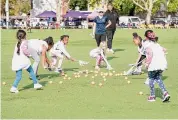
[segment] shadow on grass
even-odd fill
[[[65,67],[64,72],[72,71],[73,72],[78,72],[76,71],[80,68],[66,68]]]
[[[167,79],[169,77],[167,76],[162,76],[162,79],[163,81]]]
[[[30,84],[26,86],[25,86],[21,89],[19,91],[27,90],[28,89],[34,88],[34,84],[32,84],[34,83]],[[47,81],[41,81],[43,82],[39,82],[43,87],[47,85],[46,84],[49,82]],[[42,90],[44,89],[40,89],[38,90]]]
[[[125,51],[125,49],[114,49],[114,52],[123,51]]]
[[[162,98],[162,94],[163,96],[161,89],[159,88],[155,88],[155,93],[156,97],[160,98],[161,100]]]
[[[107,59],[108,61],[119,57],[111,56],[113,57],[107,57]]]

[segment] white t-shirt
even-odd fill
[[[100,56],[102,51],[103,53],[103,50],[102,49],[98,47],[99,48],[92,49],[90,52],[90,56],[94,58],[98,56],[99,54]]]
[[[162,48],[158,43],[151,42],[153,43],[148,44],[150,45],[146,47],[149,48],[153,51],[152,52],[153,56],[150,64],[148,68],[148,71],[163,70],[167,69],[167,62],[165,54],[163,50],[163,46]]]
[[[41,40],[37,39],[32,39],[28,40],[28,46],[29,46],[35,50],[37,52],[38,52],[39,55],[41,55],[42,51],[42,46],[44,45],[48,50],[48,43],[47,45],[46,41]]]
[[[13,57],[12,60],[12,69],[13,71],[17,71],[21,69],[28,69],[31,64],[31,63],[28,57],[24,55],[24,54],[20,46],[20,55],[17,54],[17,46],[16,44],[14,51]],[[21,47],[23,43],[22,41],[21,45]]]
[[[51,52],[52,55],[58,56],[58,54],[62,54],[66,56],[67,58],[71,58],[70,54],[67,52],[66,47],[62,41],[57,41],[59,42],[55,43],[53,47],[50,52]]]

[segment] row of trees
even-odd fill
[[[178,0],[56,0],[57,6],[57,14],[59,17],[60,11],[60,5],[62,2],[63,1],[67,1],[65,2],[69,3],[69,8],[75,10],[75,9],[77,5],[80,9],[81,10],[87,10],[88,8],[88,6],[94,7],[103,3],[103,2],[106,4],[110,2],[113,3],[114,7],[119,11],[120,15],[135,15],[140,13],[144,13],[146,16],[146,22],[149,23],[151,18],[151,16],[155,15],[158,11],[171,12],[177,12],[178,10]],[[30,10],[31,6],[30,4],[32,0],[9,0],[9,9],[10,15],[18,15],[21,13],[28,13]],[[6,0],[1,0],[1,15],[5,15],[5,4]]]
[[[9,0],[9,15],[18,15],[22,13],[26,13],[29,12],[29,11],[31,7],[30,2],[30,0]],[[2,16],[6,15],[5,14],[5,8],[6,0],[1,0],[1,7],[0,11]]]
[[[80,10],[87,10],[88,4],[89,4],[89,6],[95,7],[96,4],[100,5],[103,2],[107,3],[106,4],[110,2],[113,4],[116,9],[117,10],[118,10],[121,15],[135,15],[140,13],[144,13],[146,15],[146,19],[145,17],[147,23],[150,23],[151,16],[155,15],[158,11],[162,11],[166,13],[174,13],[178,12],[178,0],[82,0],[82,3],[81,0],[71,0],[70,3],[70,8],[75,9],[75,6],[79,6]],[[89,3],[87,4],[85,3]]]

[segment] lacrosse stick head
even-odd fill
[[[87,65],[89,62],[84,61],[80,60],[79,61],[79,65],[82,66]]]

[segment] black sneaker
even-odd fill
[[[38,75],[36,75],[36,77],[39,81],[40,80],[40,76]],[[33,80],[31,79],[33,78],[29,77],[30,80]]]

